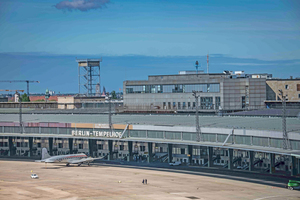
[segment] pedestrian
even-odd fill
[[[145,184],[147,184],[147,179],[145,179]]]
[[[144,184],[145,180],[143,179],[142,183]]]

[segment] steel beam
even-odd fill
[[[189,159],[189,163],[192,164],[192,163],[193,159],[192,161],[193,157],[193,146],[192,145],[188,145],[188,149]]]
[[[31,137],[28,138],[29,142],[29,150],[28,157],[31,157],[33,154],[32,148],[33,146],[33,138]]]
[[[133,155],[132,151],[133,143],[132,141],[128,141],[128,147],[129,153],[127,159],[128,162],[133,161]]]
[[[151,163],[153,160],[153,152],[152,154],[153,150],[153,147],[152,142],[148,142],[148,146],[147,144],[148,148],[148,158],[147,159],[148,163]]]
[[[228,169],[231,170],[233,169],[233,149],[228,149]]]
[[[168,161],[170,164],[173,160],[172,151],[172,147],[173,145],[172,144],[168,144]]]
[[[254,162],[253,164],[254,158],[254,152],[253,151],[249,151],[249,171],[253,171],[254,169]]]
[[[73,138],[69,138],[68,143],[69,141],[69,154],[73,154]]]
[[[291,156],[291,176],[296,176],[297,174],[297,164],[296,161],[297,163],[297,158],[295,156]]]
[[[108,148],[109,152],[108,156],[108,160],[112,160],[113,158],[113,140],[108,140]]]
[[[49,152],[52,157],[53,155],[53,138],[48,138],[49,148]]]
[[[208,159],[208,167],[212,167],[213,165],[213,147],[207,147]]]
[[[275,154],[271,153],[269,155],[270,167],[270,171],[269,169],[270,174],[274,173],[275,171]]]

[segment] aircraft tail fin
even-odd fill
[[[42,160],[52,157],[48,154],[48,150],[45,148],[43,148],[42,151]]]

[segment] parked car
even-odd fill
[[[176,161],[176,162],[169,163],[170,166],[178,166],[182,164],[180,161]]]
[[[31,178],[34,179],[38,179],[39,178],[37,174],[31,174]]]

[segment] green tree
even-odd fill
[[[112,99],[117,99],[116,92],[113,90],[111,93]]]
[[[20,97],[22,98],[20,98],[22,102],[30,102],[30,100],[29,95],[28,97],[26,93],[25,93]]]

